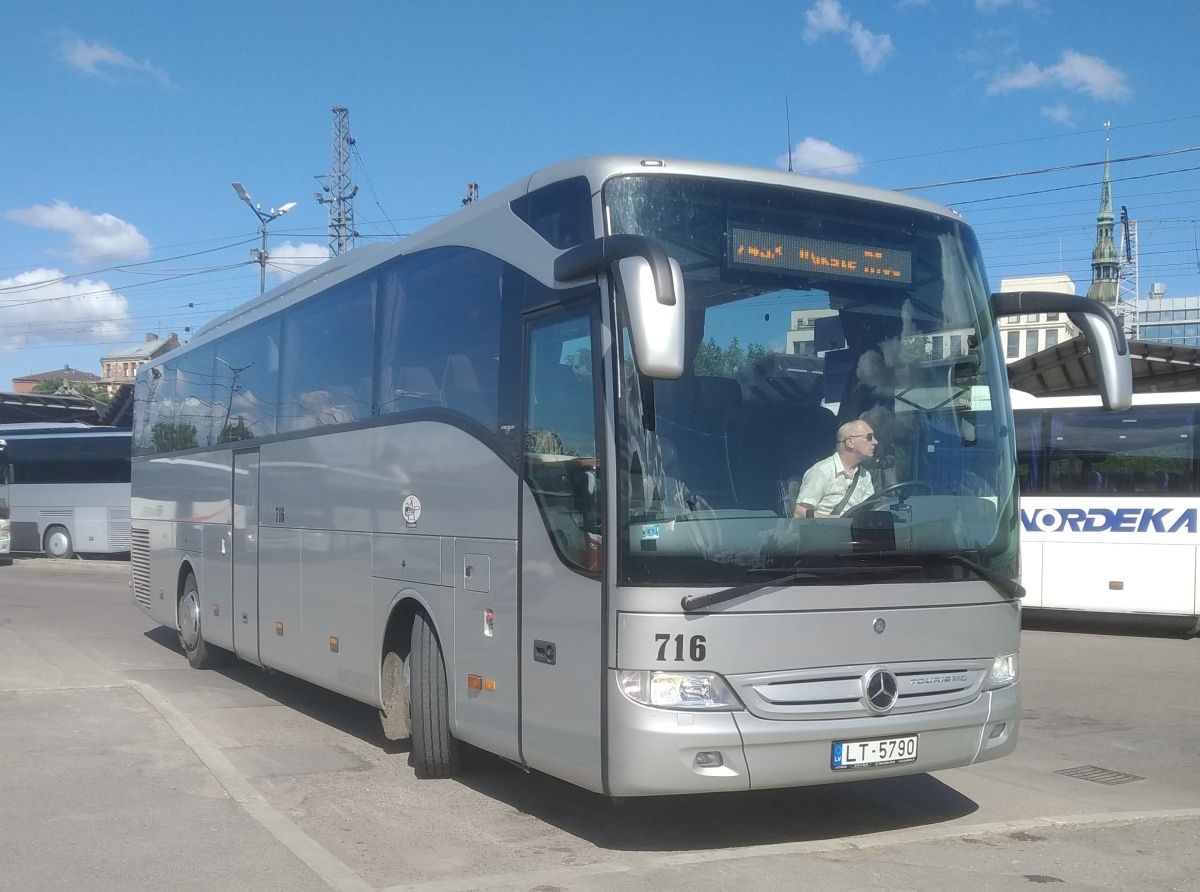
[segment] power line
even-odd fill
[[[982,183],[1020,177],[1040,175],[1101,166],[1107,163],[1115,164],[1119,163],[1152,159],[1200,151],[1200,146],[1114,159],[1107,161],[1084,162],[1035,170],[993,175],[915,186],[899,187],[892,191],[905,192],[939,188],[949,186]]]

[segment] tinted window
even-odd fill
[[[589,316],[581,314],[560,319],[531,331],[528,351],[529,371],[526,399],[525,476],[560,556],[568,563],[583,570],[598,571],[602,565],[600,464],[596,444],[593,374],[593,347]]]
[[[381,414],[445,408],[473,419],[491,431],[496,428],[500,365],[501,302],[506,270],[501,260],[469,249],[445,248],[403,258],[390,268],[384,275],[379,393]]]
[[[174,430],[174,449],[184,449],[210,445],[214,442],[213,425],[213,350],[210,345],[190,351],[171,363],[175,371],[175,398],[176,408]]]
[[[591,192],[587,178],[582,176],[565,180],[542,187],[512,202],[510,206],[514,213],[554,247],[564,250],[595,238],[592,217]]]
[[[372,416],[372,359],[374,340],[374,312],[375,278],[371,276],[299,305],[286,312],[283,324],[283,347],[279,432],[295,430],[368,418]]]
[[[1196,459],[1194,445],[1196,410],[1192,407],[1156,406],[1134,408],[1124,413],[1111,413],[1098,409],[1061,410],[1049,413],[1048,450],[1048,488],[1050,492],[1081,493],[1120,493],[1169,494],[1192,493],[1197,491]]]
[[[49,484],[128,483],[130,479],[130,438],[126,436],[84,434],[71,437],[15,439],[9,441],[9,460],[13,466],[13,484]]]
[[[149,454],[166,451],[170,451],[173,438],[175,407],[174,401],[175,371],[173,366],[163,365],[151,369],[143,374],[142,383],[137,389],[134,410],[133,449],[136,454]]]
[[[215,354],[213,398],[214,408],[214,427],[217,442],[228,442],[273,434],[276,428],[280,349],[280,325],[277,318],[253,325],[218,343]]]

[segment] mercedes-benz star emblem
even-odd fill
[[[886,621],[881,617],[874,619],[873,626],[873,630],[878,634],[882,634],[886,628]]]
[[[874,714],[885,714],[892,709],[898,698],[898,683],[895,675],[889,670],[885,668],[874,668],[862,677],[862,685],[867,706]]]

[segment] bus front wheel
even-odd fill
[[[408,682],[413,765],[416,775],[422,778],[446,778],[458,774],[460,769],[459,743],[451,731],[449,694],[445,664],[439,641],[426,616],[418,613],[414,621],[410,654],[405,677]]]
[[[207,669],[216,668],[226,663],[229,653],[206,642],[203,636],[201,624],[201,608],[198,587],[194,574],[189,573],[185,581],[177,607],[177,628],[180,644],[191,666],[197,669]]]
[[[74,554],[70,532],[63,526],[52,526],[46,531],[43,544],[45,553],[51,557],[59,559],[71,558]]]

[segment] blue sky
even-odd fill
[[[229,185],[238,180],[265,209],[294,201],[298,206],[270,226],[271,286],[324,251],[328,213],[311,196],[330,167],[332,106],[350,109],[359,244],[410,233],[457,209],[470,181],[485,195],[548,163],[574,156],[611,152],[787,167],[786,95],[795,168],[888,188],[904,188],[1056,168],[1054,172],[921,189],[916,194],[958,208],[977,229],[994,289],[1005,276],[1066,272],[1086,291],[1099,197],[1100,168],[1078,166],[1103,160],[1106,120],[1112,157],[1159,156],[1113,164],[1113,201],[1139,223],[1141,293],[1163,281],[1169,296],[1200,295],[1200,150],[1200,113],[1200,4],[1187,0],[1135,4],[1102,0],[805,0],[798,2],[446,2],[106,2],[39,0],[0,7],[0,122],[0,391],[16,376],[70,366],[97,373],[106,350],[141,341],[145,333],[192,330],[258,293],[257,220]]]

